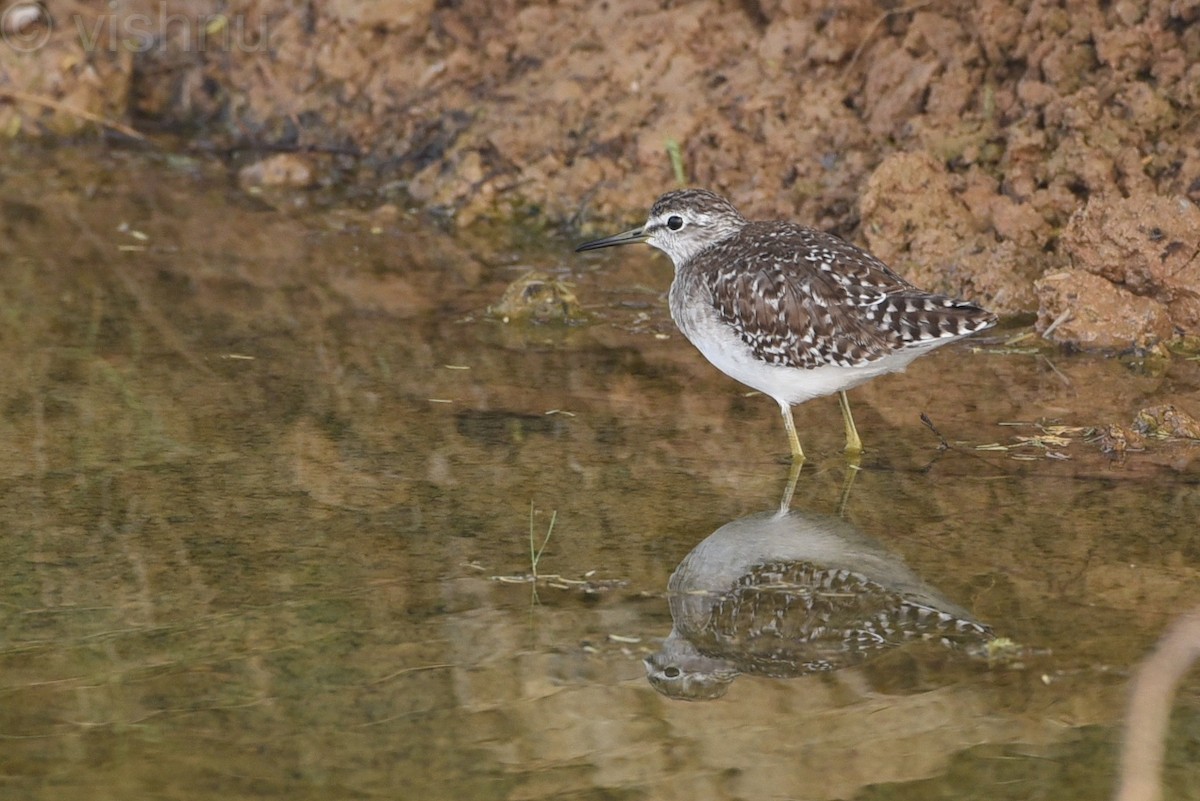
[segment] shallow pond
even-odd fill
[[[718,375],[675,331],[664,308],[670,263],[649,249],[579,258],[559,234],[523,244],[508,234],[455,237],[404,209],[362,212],[308,198],[245,195],[216,163],[86,150],[16,149],[0,161],[0,312],[0,483],[0,793],[9,798],[459,798],[1103,799],[1112,793],[1128,676],[1168,624],[1200,601],[1200,446],[1160,440],[1119,460],[1102,454],[1085,429],[1130,421],[1140,408],[1168,402],[1200,414],[1200,362],[1178,358],[1166,365],[1065,354],[1019,337],[1020,326],[938,352],[850,394],[867,451],[858,466],[844,460],[837,401],[820,399],[795,410],[807,453],[788,516],[777,514],[788,481],[787,444],[775,404]],[[506,323],[486,313],[512,281],[534,267],[571,284],[588,317],[576,325]],[[1200,795],[1200,681],[1190,679],[1177,697],[1167,754],[1168,799]],[[803,646],[813,600],[858,603],[872,624],[855,624],[856,645]],[[907,615],[934,620],[943,633],[892,634]],[[855,586],[900,602],[877,609]],[[986,649],[987,628],[1009,647]]]

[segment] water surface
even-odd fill
[[[989,661],[973,649],[916,640],[850,664],[774,677],[742,670],[715,701],[678,701],[654,691],[643,665],[672,631],[669,577],[694,548],[723,527],[772,517],[788,479],[786,439],[774,404],[718,375],[674,330],[664,308],[670,265],[648,249],[581,259],[559,235],[453,235],[402,207],[372,213],[321,197],[248,197],[213,163],[95,151],[14,149],[3,160],[0,347],[3,460],[0,464],[0,786],[10,798],[926,798],[1106,798],[1111,790],[1128,673],[1175,616],[1200,603],[1200,448],[1166,441],[1114,461],[1081,433],[999,451],[1056,423],[1083,428],[1129,422],[1140,408],[1168,401],[1200,414],[1200,362],[1177,359],[1167,366],[1004,346],[1019,326],[967,346],[945,348],[851,394],[867,453],[856,471],[840,456],[841,421],[834,399],[811,401],[795,415],[808,454],[791,507],[806,520],[830,521],[874,561],[881,581],[902,581],[1017,644],[1016,656]],[[507,324],[486,315],[510,282],[534,267],[571,283],[589,318],[573,326]],[[1181,799],[1199,788],[1200,682],[1190,680],[1177,702],[1168,755],[1167,788]],[[554,522],[531,584],[530,528],[539,547]]]

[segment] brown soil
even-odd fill
[[[1200,105],[1200,4],[1197,0],[1090,2],[826,3],[778,0],[678,3],[624,0],[526,5],[512,2],[398,0],[128,2],[117,12],[66,0],[47,4],[54,19],[45,44],[31,49],[0,45],[1,132],[69,134],[95,123],[82,112],[151,129],[189,130],[200,145],[303,151],[311,161],[281,170],[306,184],[347,180],[406,193],[419,204],[447,209],[465,226],[482,217],[524,215],[608,230],[617,216],[636,221],[656,195],[676,182],[667,143],[678,142],[689,182],[726,192],[751,216],[789,216],[861,241],[921,285],[971,296],[1005,314],[1038,311],[1038,325],[1055,339],[1116,349],[1197,331],[1200,315]],[[1144,325],[1109,328],[1113,316],[1146,321]],[[279,165],[242,182],[272,182]]]

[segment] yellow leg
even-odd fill
[[[862,443],[855,426],[850,409],[846,392],[842,391],[839,394],[839,402],[844,420],[846,440],[845,452],[849,454],[859,454],[863,451]]]
[[[789,470],[789,474],[786,486],[780,502],[780,514],[783,515],[789,512],[794,493],[803,464],[804,459],[797,459],[792,462]]]
[[[793,462],[803,462],[805,458],[796,431],[791,411],[790,405],[781,402],[780,405],[782,415],[789,439]]]

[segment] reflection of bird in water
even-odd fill
[[[992,638],[991,629],[929,587],[896,556],[843,519],[799,512],[755,515],[728,523],[700,543],[683,559],[670,578],[668,591],[673,627],[661,650],[644,661],[649,681],[662,694],[690,701],[719,698],[740,673],[787,678],[859,665],[880,653],[914,640],[935,641],[952,648],[984,643]]]

